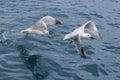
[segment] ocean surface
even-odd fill
[[[0,80],[120,80],[120,0],[0,0]],[[95,21],[94,22],[101,33],[104,40],[102,41],[98,38],[92,40],[88,39],[83,41],[84,46],[84,50],[86,53],[87,59],[81,58],[76,50],[75,46],[67,41],[62,40],[66,34],[72,31],[89,20]],[[27,39],[22,39],[23,35],[20,31],[29,27],[35,23],[38,20],[47,15],[49,15],[61,20],[62,21],[62,25],[49,26],[51,37],[37,35],[33,34],[29,35]]]

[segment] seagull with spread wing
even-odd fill
[[[94,39],[94,37],[90,35],[92,34],[89,34],[92,33],[97,36],[101,38],[99,39],[102,39],[100,32],[99,32],[94,23],[95,22],[89,21],[87,22],[83,25],[80,27],[76,29],[72,32],[66,35],[65,36],[63,40],[70,40],[71,42],[69,43],[74,42],[75,45],[80,55],[85,58],[86,57],[82,46],[82,40],[85,39],[89,38]],[[90,32],[90,33],[86,33],[85,32],[86,29],[88,32]]]
[[[45,35],[43,34],[48,35],[49,38],[50,36],[49,30],[47,26],[50,25],[62,24],[61,23],[58,19],[56,19],[51,16],[46,16],[44,17],[39,20],[33,25],[31,27],[21,31],[23,33],[25,33],[24,38],[26,38],[27,37],[29,33],[39,34],[40,35]]]

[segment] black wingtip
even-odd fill
[[[82,47],[81,52],[82,52],[81,55],[82,58],[86,58],[86,56]]]

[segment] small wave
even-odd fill
[[[107,24],[113,27],[120,28],[120,24],[118,23],[109,23]]]
[[[103,16],[96,13],[91,13],[90,15],[100,18],[105,18]]]
[[[97,77],[101,75],[99,74],[100,72],[105,75],[108,75],[108,73],[97,65],[98,64],[91,64],[89,65],[82,65],[82,68],[83,70],[88,72],[92,74],[92,75]]]

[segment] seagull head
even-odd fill
[[[58,25],[56,24],[61,24],[63,23],[59,20],[57,18],[55,24]]]
[[[92,36],[90,36],[92,35],[88,33],[84,33],[83,36],[83,38],[88,39],[86,38],[96,39]]]

